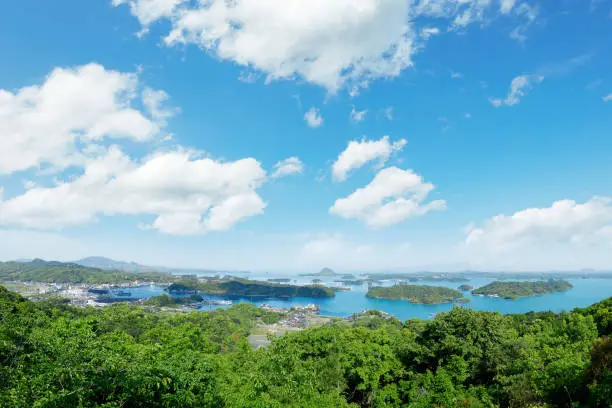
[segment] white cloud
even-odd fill
[[[303,171],[304,165],[298,157],[291,157],[286,159],[279,162],[275,165],[275,169],[271,176],[273,178],[280,178],[295,174],[301,174]]]
[[[358,111],[355,106],[353,106],[350,115],[351,120],[356,123],[358,123],[364,120],[366,115],[368,111],[366,110]]]
[[[440,33],[440,29],[435,27],[426,27],[422,29],[421,29],[420,33],[422,38],[425,40],[429,39],[432,36],[441,34]]]
[[[563,200],[553,203],[550,207],[542,208],[531,208],[517,212],[511,216],[501,215],[495,216],[479,227],[474,227],[467,231],[466,244],[472,246],[482,247],[501,252],[535,244],[542,245],[560,243],[585,244],[592,243],[607,237],[608,242],[612,243],[612,237],[606,236],[612,227],[612,199],[604,197],[595,197],[583,204],[570,200]]]
[[[526,3],[521,3],[520,5],[513,8],[516,15],[521,19],[521,23],[510,33],[510,38],[520,42],[524,42],[527,38],[526,33],[530,27],[536,20],[539,14],[539,12],[537,8]]]
[[[505,99],[495,98],[490,99],[490,101],[495,107],[506,106],[513,106],[520,103],[520,99],[524,96],[533,88],[534,84],[539,84],[544,80],[544,76],[534,75],[521,75],[516,77],[511,81],[509,93]]]
[[[169,98],[168,94],[162,90],[154,90],[145,86],[142,93],[142,103],[146,108],[151,118],[160,124],[166,125],[166,121],[177,113],[178,109],[168,107],[167,102]]]
[[[446,209],[446,204],[444,200],[425,202],[430,192],[436,187],[432,184],[424,182],[423,178],[411,170],[404,170],[394,167],[382,169],[377,175],[372,182],[365,187],[357,190],[346,198],[338,199],[330,209],[330,213],[348,219],[358,219],[364,221],[369,227],[384,227],[399,223],[411,217],[422,216],[430,211]]]
[[[14,93],[0,89],[0,174],[8,174],[46,165],[61,169],[71,165],[82,163],[85,159],[87,147],[108,139],[129,139],[139,142],[146,142],[159,135],[170,112],[160,106],[168,96],[161,92],[147,89],[141,94],[148,107],[150,116],[133,108],[132,104],[139,94],[138,78],[136,74],[111,71],[95,63],[74,68],[55,68],[45,79],[43,84],[21,88]]]
[[[383,110],[383,114],[387,120],[392,121],[394,117],[394,108],[392,107],[388,107]]]
[[[501,0],[500,11],[505,14],[508,14],[512,9],[515,6],[516,0]]]
[[[168,20],[172,27],[163,40],[169,46],[180,44],[194,44],[222,60],[227,60],[260,72],[267,76],[268,80],[299,78],[324,87],[332,93],[345,87],[354,91],[375,79],[397,77],[405,69],[413,65],[413,55],[423,48],[425,41],[432,35],[510,14],[515,18],[528,21],[531,15],[518,5],[507,11],[508,5],[500,6],[501,0],[309,0],[219,0],[193,1],[169,0],[113,0],[114,5],[129,4],[131,13],[137,17],[146,33],[149,24],[162,19]],[[433,18],[443,29],[428,27]]]
[[[162,18],[167,18],[173,16],[174,12],[177,11],[177,7],[182,3],[185,3],[186,0],[112,0],[113,6],[118,6],[124,4],[128,4],[131,12],[139,21],[144,27]]]
[[[607,95],[602,98],[603,101],[606,102],[612,101],[612,93],[611,93]]]
[[[463,74],[456,72],[451,69],[449,70],[450,74],[450,77],[453,79],[459,79],[463,78]]]
[[[350,141],[347,147],[339,156],[332,166],[332,172],[334,180],[339,181],[345,181],[350,172],[363,166],[369,162],[378,160],[380,168],[385,164],[393,153],[401,151],[406,144],[406,140],[402,139],[393,143],[390,142],[389,136],[385,136],[378,141],[362,139],[361,141]]]
[[[255,73],[246,71],[242,71],[239,75],[238,79],[240,82],[249,83],[255,83],[259,78],[259,76]]]
[[[313,128],[317,128],[323,125],[324,121],[323,117],[320,113],[319,109],[312,107],[314,108],[311,108],[305,113],[304,118],[308,125],[309,126]]]
[[[35,187],[28,190],[22,195],[0,202],[0,226],[53,229],[94,222],[101,215],[138,215],[149,214],[156,217],[151,227],[165,233],[185,235],[230,229],[232,225],[247,217],[261,214],[266,206],[255,190],[264,182],[266,174],[257,161],[251,158],[225,163],[206,158],[199,158],[193,152],[178,150],[158,153],[141,161],[133,160],[114,145],[103,155],[87,161],[82,175],[70,182],[59,182],[56,186],[47,188]]]

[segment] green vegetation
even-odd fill
[[[233,279],[229,280],[208,278],[210,279],[196,279],[176,282],[168,287],[169,293],[187,293],[197,291],[201,293],[235,297],[258,298],[285,298],[298,297],[321,298],[333,297],[335,295],[332,289],[318,285],[312,285],[302,286],[282,284],[270,282],[264,282],[252,281],[244,279]]]
[[[473,294],[504,298],[507,299],[516,299],[524,297],[535,296],[550,293],[566,291],[573,287],[570,283],[564,280],[550,280],[546,281],[528,281],[506,282],[496,281],[472,291]]]
[[[367,297],[374,298],[400,300],[407,300],[415,304],[433,304],[448,303],[454,301],[470,301],[462,299],[462,293],[449,288],[437,286],[415,285],[402,285],[387,287],[371,287],[366,294]]]
[[[365,281],[360,279],[355,279],[357,280],[346,280],[342,281],[343,284],[353,286],[357,286],[361,285],[366,282]]]
[[[402,322],[381,312],[370,312],[328,325],[288,333],[273,340],[268,347],[254,351],[246,340],[258,322],[278,320],[278,315],[243,303],[226,310],[180,314],[149,312],[140,307],[122,304],[100,309],[78,309],[56,300],[33,303],[0,287],[0,407],[62,407],[264,408],[299,407],[336,408],[443,408],[544,407],[609,408],[612,400],[612,344],[610,326],[612,298],[587,308],[561,314],[541,313],[510,315],[456,308],[429,321],[414,319]]]
[[[197,294],[193,294],[187,297],[172,297],[166,294],[163,294],[158,296],[152,297],[146,300],[144,304],[149,306],[164,307],[177,307],[190,304],[201,302],[203,301],[203,297]]]
[[[463,284],[458,287],[458,290],[463,291],[469,291],[473,290],[473,286],[467,284]]]
[[[176,278],[171,275],[157,272],[138,273],[138,274],[126,272],[104,270],[100,269],[87,267],[72,263],[50,262],[36,259],[31,262],[0,262],[0,281],[19,281],[26,282],[30,281],[48,283],[75,283],[98,284],[110,284],[140,281],[168,282]]]

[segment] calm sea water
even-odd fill
[[[453,304],[429,305],[415,305],[406,301],[375,299],[365,297],[368,288],[365,284],[361,286],[351,286],[352,290],[347,292],[337,292],[336,297],[327,299],[295,298],[287,300],[273,299],[241,299],[233,301],[251,302],[257,305],[266,304],[276,307],[287,308],[295,306],[302,306],[312,303],[321,306],[321,315],[345,317],[363,310],[376,309],[384,311],[393,315],[400,319],[419,318],[425,319],[430,318],[436,313],[450,310]],[[519,313],[525,313],[531,311],[551,311],[555,312],[568,311],[574,308],[587,306],[612,296],[612,279],[569,279],[574,286],[569,291],[515,300],[496,299],[479,296],[473,296],[468,292],[464,292],[464,296],[472,300],[464,306],[478,310],[487,311],[497,311],[504,314]],[[155,286],[146,286],[131,289],[132,297],[148,298],[163,293],[163,288]],[[448,282],[433,282],[421,281],[415,284],[443,286],[455,289],[462,283]],[[466,283],[476,288],[491,283],[493,279],[475,278]],[[310,278],[296,278],[292,283],[302,284],[311,282]],[[333,285],[333,279],[323,278],[324,284]],[[267,280],[269,276],[264,277],[250,276],[251,279]],[[210,307],[206,306],[201,309],[207,311]],[[394,282],[387,282],[386,285],[390,285]]]

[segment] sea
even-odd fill
[[[407,301],[397,300],[373,299],[365,297],[369,285],[365,284],[357,286],[348,286],[352,290],[336,292],[336,297],[322,299],[306,298],[274,299],[232,298],[233,303],[248,302],[258,305],[266,304],[273,307],[284,308],[314,304],[320,306],[320,314],[325,316],[344,317],[366,310],[374,309],[383,311],[403,320],[414,318],[427,319],[433,318],[437,313],[449,311],[454,305],[450,303],[434,305],[411,304]],[[571,310],[578,307],[585,307],[612,296],[612,279],[588,278],[584,279],[566,279],[574,286],[569,291],[512,300],[473,295],[469,291],[463,292],[465,297],[471,301],[460,306],[482,311],[495,311],[504,314],[550,311],[557,313]],[[456,289],[464,283],[477,288],[492,282],[496,279],[478,277],[472,278],[468,275],[463,275],[471,280],[467,282],[427,281],[410,282],[409,284],[440,286]],[[149,298],[164,293],[164,287],[151,285],[130,288],[132,298]],[[316,277],[322,280],[321,284],[328,286],[343,286],[337,277]],[[314,277],[291,277],[291,284],[311,284]],[[253,280],[265,281],[275,277],[267,276],[248,276]],[[199,310],[208,310],[226,306],[212,306],[204,306]],[[397,281],[390,280],[383,282],[383,286],[394,285]],[[210,297],[214,299],[225,299],[221,297]]]

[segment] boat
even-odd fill
[[[123,290],[120,290],[115,293],[116,296],[126,297],[127,296],[131,296],[132,294],[132,292]]]

